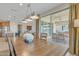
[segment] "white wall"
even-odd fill
[[[32,32],[36,32],[36,20],[34,20],[32,24]]]

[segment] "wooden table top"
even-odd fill
[[[57,45],[53,44],[51,44],[48,42],[44,40],[38,39],[34,39],[32,43],[29,44],[24,42],[25,41],[21,38],[17,38],[13,43],[16,53],[17,56],[55,56],[64,55],[65,51],[66,53],[67,48]]]

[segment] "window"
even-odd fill
[[[46,16],[41,18],[40,22],[41,30],[40,28],[42,34],[43,33],[47,33],[49,37],[52,36],[53,33],[64,32],[68,32],[69,30],[68,25],[69,27],[69,9],[66,9],[66,10],[53,14]]]

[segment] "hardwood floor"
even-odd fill
[[[59,45],[51,44],[48,42],[44,40],[37,39],[33,39],[35,40],[30,44],[25,43],[22,38],[18,38],[14,41],[13,42],[13,43],[16,53],[17,56],[60,56],[64,55],[64,54],[68,48],[64,47]]]
[[[60,45],[52,44],[47,41],[39,39],[34,39],[32,43],[29,44],[24,42],[25,41],[21,38],[16,38],[16,40],[13,40],[13,38],[8,38],[12,40],[15,50],[17,56],[60,56],[64,55],[64,54],[68,48],[64,47]],[[8,45],[6,41],[2,38],[0,38],[0,56],[9,56],[10,54],[8,53],[10,53]]]
[[[9,50],[8,44],[5,40],[5,38],[1,37],[0,38],[0,56],[9,56],[10,51]]]

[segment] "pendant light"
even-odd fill
[[[35,11],[32,10],[31,5],[32,4],[27,4],[26,17],[23,19],[23,23],[25,20],[26,23],[34,20],[39,18],[38,15],[36,15]]]

